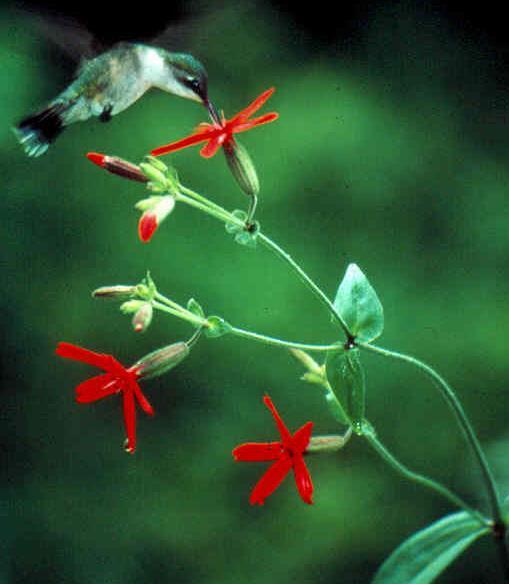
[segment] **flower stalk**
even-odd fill
[[[495,481],[486,457],[471,423],[466,414],[462,405],[451,386],[433,369],[428,365],[413,357],[378,347],[374,345],[366,343],[358,342],[357,345],[363,349],[386,357],[402,361],[410,364],[418,368],[431,378],[454,413],[457,421],[468,443],[472,449],[482,473],[492,512],[495,522],[503,522],[501,504]]]

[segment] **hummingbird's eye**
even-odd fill
[[[206,99],[206,83],[204,86],[203,80],[197,77],[186,77],[183,81],[186,87],[190,89],[194,94],[198,96],[202,99]]]

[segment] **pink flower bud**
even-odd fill
[[[149,242],[157,228],[161,223],[172,211],[175,205],[175,201],[174,197],[168,195],[161,197],[152,197],[155,199],[155,203],[149,208],[143,212],[138,225],[138,232],[140,240],[145,243]]]
[[[135,370],[138,378],[147,378],[159,376],[168,371],[180,363],[189,353],[189,346],[184,342],[178,342],[152,352],[143,357],[132,366],[132,369]]]
[[[92,292],[92,296],[95,298],[101,298],[122,300],[130,298],[135,295],[137,290],[136,286],[115,285],[113,286],[109,286],[101,287],[97,289]]]
[[[127,161],[117,157],[104,155],[99,153],[92,152],[87,153],[87,157],[90,161],[111,173],[127,179],[145,183],[149,180],[141,170],[139,167]]]
[[[153,308],[151,302],[145,302],[135,313],[132,320],[132,324],[135,332],[145,332],[149,326],[152,320],[153,314]]]
[[[352,430],[350,426],[344,435],[336,435],[314,436],[311,439],[306,449],[305,453],[308,454],[328,452],[334,452],[344,447],[348,442],[352,434]]]

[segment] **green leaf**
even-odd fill
[[[190,298],[187,304],[187,310],[194,314],[195,315],[201,318],[205,318],[205,314],[200,304],[193,298]]]
[[[360,360],[358,348],[343,351],[329,352],[326,359],[326,372],[328,380],[332,390],[348,419],[358,434],[362,434],[362,424],[364,416],[365,404],[365,382],[363,370]],[[332,402],[329,396],[328,400]]]
[[[204,328],[204,333],[206,337],[212,338],[216,338],[224,335],[229,333],[232,329],[231,325],[221,318],[217,316],[211,316],[207,318],[207,320],[209,326]]]
[[[258,231],[251,232],[249,231],[243,231],[236,234],[234,238],[236,243],[252,248],[256,248]]]
[[[335,307],[346,323],[351,333],[361,341],[369,342],[380,336],[383,330],[384,324],[383,307],[374,289],[358,266],[354,264],[350,264],[338,289],[334,302]]]
[[[240,232],[244,230],[245,225],[239,226],[234,223],[226,223],[225,226],[226,231],[231,234],[235,234]],[[244,224],[247,219],[247,214],[245,211],[236,209],[232,213],[232,215],[239,220]]]
[[[375,576],[372,584],[426,584],[431,582],[469,546],[477,539],[489,532],[489,528],[467,513],[463,511],[445,517],[413,535],[399,546],[383,564]]]

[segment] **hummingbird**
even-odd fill
[[[204,105],[213,119],[218,119],[217,112],[208,97],[207,74],[203,65],[190,54],[170,52],[165,49],[138,43],[121,42],[94,58],[87,61],[78,69],[75,80],[43,109],[22,119],[13,130],[28,156],[37,157],[45,153],[50,145],[67,126],[73,123],[86,120],[94,116],[104,123],[136,102],[148,89],[155,87],[178,96],[196,101]]]

